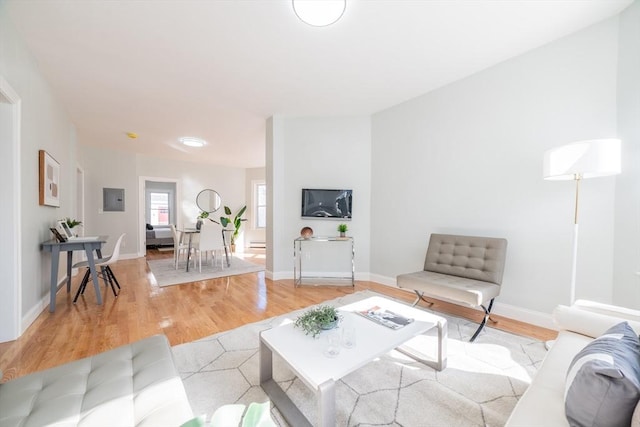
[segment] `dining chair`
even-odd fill
[[[194,246],[198,254],[199,266],[199,270],[201,273],[202,261],[202,255],[205,254],[205,261],[207,261],[209,252],[212,254],[212,265],[215,265],[218,259],[220,259],[221,268],[224,268],[224,258],[223,260],[224,246],[222,232],[222,227],[216,224],[209,222],[203,222],[200,230],[198,242]]]
[[[178,265],[181,254],[186,254],[189,249],[187,244],[183,242],[183,234],[176,229],[175,225],[171,224],[170,226],[173,234],[174,248],[174,266],[177,271]]]
[[[115,297],[117,297],[121,288],[110,266],[116,262],[119,258],[121,243],[126,234],[122,233],[116,242],[113,252],[110,256],[94,259],[96,270],[99,266],[98,277],[102,277],[105,282],[105,285],[110,285],[111,288]],[[83,295],[89,280],[91,280],[90,270],[88,261],[82,261],[73,265],[73,268],[87,268],[77,292],[73,300],[74,305],[76,303],[78,298],[81,294]],[[118,289],[116,293],[116,285]]]

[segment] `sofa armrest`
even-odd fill
[[[601,335],[612,326],[624,321],[627,321],[636,333],[640,334],[640,313],[634,310],[619,307],[596,303],[580,301],[580,304],[575,304],[570,307],[561,305],[556,308],[553,313],[554,320],[559,329],[571,331],[580,334],[595,338]]]
[[[605,304],[586,300],[576,300],[572,306],[583,310],[610,316],[619,317],[628,320],[640,322],[640,311],[623,307]]]

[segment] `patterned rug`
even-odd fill
[[[196,261],[195,268],[192,263],[188,272],[186,272],[186,265],[184,261],[179,264],[179,268],[175,270],[173,258],[146,261],[156,280],[158,286],[162,287],[211,279],[237,275],[255,272],[264,271],[264,266],[252,263],[234,256],[231,258],[231,266],[222,268],[218,262],[214,267],[209,263],[205,263],[203,258],[202,272],[200,272]]]
[[[448,363],[445,370],[438,372],[394,350],[336,382],[336,426],[392,426],[396,427],[459,426],[503,426],[519,398],[528,386],[546,352],[543,342],[486,327],[473,344],[467,341],[478,326],[466,320],[437,313],[448,319]],[[259,385],[259,372],[258,335],[260,331],[276,326],[286,318],[293,320],[305,310],[299,310],[291,313],[248,325],[193,342],[173,347],[173,353],[195,415],[206,415],[208,420],[214,411],[222,405],[236,403],[265,402],[268,398]],[[274,378],[288,394],[292,400],[315,425],[316,419],[316,396],[274,355]],[[339,307],[378,294],[368,290],[325,302]],[[278,425],[287,426],[276,408],[272,408],[272,416]]]

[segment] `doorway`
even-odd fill
[[[147,177],[140,177],[140,211],[140,223],[139,244],[140,252],[139,256],[146,256],[147,242],[147,238],[155,238],[147,233],[163,232],[162,237],[166,235],[166,228],[169,228],[169,224],[179,224],[179,211],[177,201],[179,198],[178,180],[169,178]],[[147,230],[147,224],[152,226],[155,230]]]
[[[21,201],[20,190],[21,186],[20,169],[20,144],[21,102],[16,92],[12,89],[4,78],[0,75],[0,179],[3,184],[0,188],[0,196],[2,200],[9,201],[0,212],[0,222],[8,225],[7,230],[3,243],[0,247],[0,269],[3,273],[4,286],[0,287],[0,301],[4,301],[3,308],[0,312],[0,342],[15,340],[21,333],[22,304],[21,267],[21,242],[20,238],[21,222]]]

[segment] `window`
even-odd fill
[[[156,225],[169,225],[170,221],[169,214],[169,198],[170,194],[167,192],[150,192],[150,224],[155,226]]]
[[[254,185],[254,227],[259,229],[260,228],[266,228],[266,203],[267,199],[266,188],[266,183],[262,182],[256,182]]]

